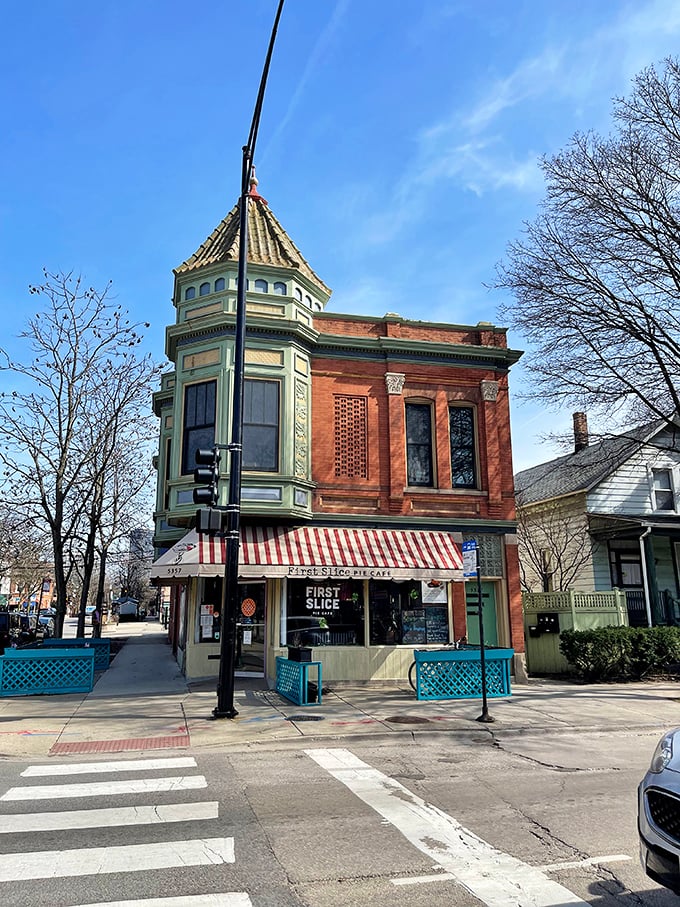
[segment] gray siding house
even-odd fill
[[[520,565],[524,591],[603,591],[619,588],[626,592],[630,625],[680,624],[680,430],[659,421],[616,436],[605,437],[591,443],[585,414],[574,413],[574,452],[523,471],[515,475]]]

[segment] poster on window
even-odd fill
[[[425,609],[426,635],[428,644],[445,643],[449,643],[448,609],[444,607],[430,606]]]
[[[435,580],[421,582],[421,600],[424,605],[431,604],[447,604],[447,583]]]

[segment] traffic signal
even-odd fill
[[[194,481],[202,486],[193,490],[193,503],[216,507],[218,500],[219,467],[220,459],[219,451],[216,447],[208,449],[198,449],[195,455],[196,463],[200,464],[194,471]]]

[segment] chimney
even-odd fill
[[[585,412],[577,412],[573,414],[574,450],[575,454],[576,453],[588,447],[589,443],[587,416]]]

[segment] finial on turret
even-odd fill
[[[266,200],[258,193],[257,188],[259,182],[256,176],[256,169],[254,164],[251,169],[249,197],[256,199],[266,205],[268,204]]]

